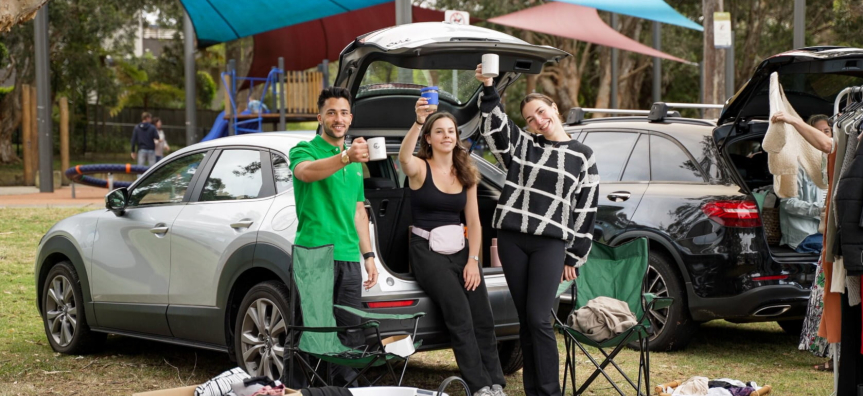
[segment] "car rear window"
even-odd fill
[[[467,103],[474,94],[478,91],[479,83],[476,79],[474,70],[434,70],[401,68],[385,61],[375,61],[370,64],[362,78],[360,87],[356,95],[356,99],[377,95],[414,94],[419,96],[421,88],[428,86],[439,86],[439,98],[457,105]]]

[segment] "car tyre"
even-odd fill
[[[62,261],[53,266],[48,273],[45,283],[42,288],[42,316],[44,327],[48,341],[54,351],[65,354],[86,354],[96,351],[107,338],[107,334],[92,331],[89,327],[84,306],[84,301],[79,277],[72,264],[67,261]]]
[[[784,332],[790,335],[796,336],[800,336],[802,332],[803,326],[803,319],[797,320],[789,320],[777,321],[777,324],[782,328]]]
[[[647,281],[647,293],[651,293],[659,297],[671,297],[675,300],[670,307],[660,310],[652,310],[647,314],[654,332],[649,341],[649,350],[654,351],[666,351],[681,350],[688,345],[699,325],[691,318],[683,287],[683,283],[673,267],[671,259],[662,254],[651,252],[649,256],[649,267],[646,275]],[[637,341],[629,345],[637,349]]]
[[[284,368],[285,347],[288,337],[288,330],[287,326],[291,323],[286,319],[289,312],[289,289],[284,283],[277,281],[266,281],[253,286],[246,294],[241,303],[236,319],[234,330],[234,353],[239,366],[253,377],[264,375],[274,379],[281,378]]]
[[[523,355],[519,340],[511,340],[509,341],[502,341],[498,343],[498,347],[499,359],[501,364],[502,370],[505,375],[509,375],[515,373],[523,367]]]

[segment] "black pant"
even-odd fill
[[[468,259],[469,251],[467,245],[462,251],[449,255],[443,255],[430,250],[428,240],[417,236],[412,236],[410,244],[411,268],[419,285],[440,308],[451,338],[452,347],[461,375],[468,385],[472,393],[495,384],[505,386],[505,380],[498,355],[494,321],[485,283],[481,275],[481,283],[474,291],[467,291],[464,286],[463,272]]]
[[[362,279],[362,274],[359,262],[334,261],[334,282],[333,301],[334,305],[339,305],[361,309]],[[332,365],[330,372],[332,376],[332,385],[341,386],[354,378],[357,372],[352,368],[345,366]],[[343,345],[353,348],[366,344],[364,334],[360,329],[351,332],[339,333],[338,336]],[[347,326],[358,325],[362,322],[360,317],[337,308],[333,308],[337,326]],[[355,380],[352,386],[356,386]]]
[[[551,311],[553,307],[563,271],[565,256],[565,241],[552,238],[498,230],[498,252],[508,285],[516,308],[520,323],[520,338],[524,361],[523,380],[526,395],[561,395],[559,379],[559,361],[557,344],[551,321]]]

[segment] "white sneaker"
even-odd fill
[[[477,391],[478,392],[473,393],[474,396],[496,396],[488,386],[486,386]]]
[[[507,396],[503,389],[504,388],[500,385],[492,385],[491,392],[492,396]]]

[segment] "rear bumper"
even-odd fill
[[[708,298],[699,297],[694,291],[691,283],[687,283],[690,311],[693,319],[697,321],[707,321],[715,319],[724,319],[734,322],[750,322],[801,319],[805,316],[810,291],[798,285],[771,285],[754,288],[737,295],[724,297]]]

